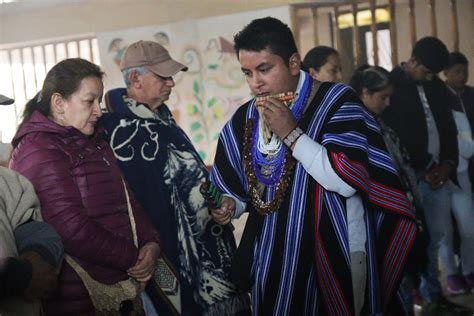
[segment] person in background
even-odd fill
[[[249,309],[249,299],[247,293],[238,293],[229,278],[230,264],[235,248],[235,242],[232,231],[229,226],[222,226],[213,221],[199,187],[208,177],[208,172],[204,163],[184,131],[178,126],[166,103],[175,84],[173,78],[178,72],[187,70],[186,66],[172,59],[166,49],[158,43],[150,41],[139,41],[127,47],[122,60],[121,67],[126,87],[108,91],[105,97],[107,112],[101,117],[100,122],[108,132],[107,137],[122,170],[135,195],[159,232],[164,250],[178,274],[181,290],[180,303],[182,315],[231,315]],[[160,315],[167,315],[171,312],[154,286],[148,286],[147,291],[159,310]]]
[[[306,55],[303,60],[303,64],[307,69],[310,75],[316,80],[323,82],[342,82],[342,69],[339,54],[335,49],[330,47],[324,46],[318,46],[311,49]]]
[[[252,292],[252,308],[254,315],[344,315],[389,314],[398,315],[403,308],[395,295],[416,230],[412,209],[404,193],[392,162],[385,148],[375,120],[367,111],[351,88],[346,85],[316,81],[300,68],[301,63],[292,32],[287,25],[272,16],[252,21],[234,36],[234,48],[251,92],[255,97],[240,107],[221,132],[210,178],[226,195],[220,208],[212,210],[213,217],[220,223],[225,224],[248,209],[249,215],[239,248],[234,258],[232,267],[234,279],[241,288]],[[276,96],[290,91],[295,97],[287,106]],[[271,131],[269,140],[265,135],[265,127]]]
[[[23,316],[40,315],[41,311],[39,300],[49,296],[57,285],[57,278],[63,255],[63,245],[60,237],[50,225],[41,221],[40,208],[39,202],[32,185],[27,179],[15,172],[0,166],[0,314],[4,316],[25,315]],[[0,105],[7,105],[13,103],[12,99],[0,95]]]
[[[468,119],[472,126],[474,123],[474,87],[467,85],[467,82],[469,78],[469,62],[465,56],[465,55],[459,52],[453,52],[449,54],[449,59],[447,68],[443,71],[446,78],[446,83],[448,87],[453,92],[460,97],[466,112]]]
[[[41,213],[45,221],[51,224],[63,239],[66,256],[59,275],[59,285],[50,298],[43,301],[45,315],[89,315],[104,313],[108,315],[142,313],[140,294],[154,273],[156,259],[160,252],[159,236],[126,184],[112,151],[101,135],[101,130],[96,128],[98,119],[102,114],[100,107],[103,91],[102,72],[98,66],[80,58],[65,59],[55,65],[47,74],[41,91],[26,104],[22,121],[12,142],[13,150],[10,166],[31,181],[41,203]]]
[[[418,231],[415,241],[400,288],[400,290],[405,309],[408,315],[414,315],[412,289],[410,286],[406,287],[405,283],[414,283],[413,279],[418,280],[419,273],[426,267],[427,261],[427,248],[429,240],[427,233],[422,203],[422,199],[418,187],[418,181],[415,173],[410,164],[410,160],[407,150],[402,146],[398,137],[394,131],[384,123],[380,115],[384,110],[390,106],[390,98],[394,90],[394,83],[390,73],[382,67],[365,65],[358,68],[350,79],[349,85],[353,87],[363,103],[374,116],[379,124],[381,133],[388,151],[390,153],[403,185],[407,196],[414,208],[416,214]]]
[[[427,312],[440,313],[447,313],[459,308],[444,297],[438,273],[438,257],[440,244],[445,235],[445,224],[450,218],[450,192],[447,183],[450,177],[455,177],[458,160],[457,134],[456,127],[450,107],[449,91],[445,84],[436,76],[447,65],[449,53],[444,43],[433,37],[426,37],[417,41],[413,48],[410,59],[406,62],[394,68],[391,73],[394,80],[394,91],[390,100],[390,106],[381,115],[385,123],[394,130],[399,137],[401,144],[407,149],[410,159],[410,163],[418,177],[418,187],[421,194],[427,227],[430,238],[428,249],[429,261],[427,267],[421,274],[421,281],[420,290],[425,302],[423,310]]]
[[[451,218],[444,223],[446,235],[441,244],[440,255],[442,266],[447,276],[447,291],[451,294],[463,294],[474,289],[474,231],[473,227],[474,219],[474,210],[472,200],[472,185],[469,175],[469,162],[474,159],[474,148],[473,133],[474,95],[473,88],[466,86],[468,78],[468,60],[462,53],[454,52],[449,54],[449,61],[444,71],[446,78],[446,83],[453,95],[452,110],[453,116],[456,123],[458,133],[459,163],[457,169],[458,186],[450,181],[449,185],[451,190],[451,210],[457,225],[460,239],[460,261],[462,268],[462,273],[455,265],[453,245],[453,224]]]

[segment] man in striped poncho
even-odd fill
[[[263,105],[263,110],[257,111],[254,99],[243,105],[225,126],[220,136],[211,179],[225,194],[221,208],[212,211],[215,220],[224,224],[248,210],[249,216],[240,245],[233,262],[235,283],[252,292],[253,315],[333,315],[388,314],[399,315],[403,312],[396,295],[401,275],[415,236],[412,209],[404,194],[397,174],[374,119],[364,108],[354,92],[347,85],[314,82],[306,72],[300,70],[300,59],[290,28],[278,20],[270,17],[253,21],[234,37],[237,55],[251,92],[258,98],[291,91],[296,97],[289,107],[271,96]],[[273,135],[267,139],[262,133],[265,123]]]

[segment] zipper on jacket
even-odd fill
[[[104,161],[107,165],[108,166],[110,166],[110,162],[107,160],[105,156],[102,157]]]

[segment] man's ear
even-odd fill
[[[64,114],[64,98],[61,94],[57,93],[54,93],[51,97],[50,103],[51,105],[51,110],[53,113],[53,115],[60,116],[58,115]]]
[[[129,74],[129,78],[132,86],[135,88],[140,88],[141,86],[141,82],[140,73],[139,75],[138,71],[134,70]]]
[[[301,67],[301,59],[299,54],[298,53],[294,53],[290,58],[289,61],[289,65],[290,73],[294,76],[300,75],[299,74]]]

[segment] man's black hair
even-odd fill
[[[434,73],[437,73],[444,69],[448,62],[449,54],[448,50],[446,46],[442,41],[437,38],[433,37],[424,37],[416,42],[411,55],[416,61],[424,66]]]
[[[267,17],[253,20],[234,36],[234,48],[238,56],[240,50],[245,50],[257,52],[267,49],[272,54],[280,56],[284,61],[286,65],[289,65],[289,59],[293,54],[298,52],[293,35],[289,27],[278,19],[271,17]]]
[[[469,62],[465,55],[460,52],[453,52],[449,54],[448,63],[446,67],[444,68],[448,69],[452,68],[454,66],[459,64],[468,66],[469,64]]]
[[[328,57],[332,55],[339,55],[337,51],[334,48],[326,46],[316,46],[309,51],[304,58],[303,63],[306,68],[313,68],[317,71],[319,71],[322,66],[327,63]]]

